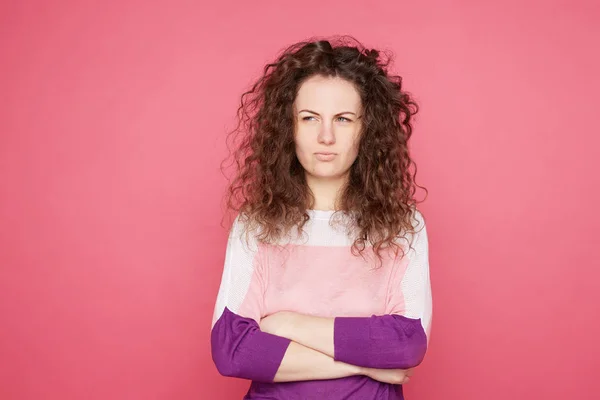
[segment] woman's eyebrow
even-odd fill
[[[306,109],[304,109],[297,112],[299,113],[304,112],[302,111],[317,115],[321,115],[320,114],[314,111]],[[356,113],[349,111],[345,111],[341,112],[334,115],[337,116],[345,114],[352,114],[356,116]]]

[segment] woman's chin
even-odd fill
[[[344,171],[321,171],[317,170],[315,171],[311,171],[310,175],[313,179],[328,180],[333,180],[340,179],[345,175]]]

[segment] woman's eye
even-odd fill
[[[317,119],[313,116],[306,116],[301,118],[303,119],[301,120],[306,121],[312,121]],[[337,120],[341,122],[351,122],[353,121],[345,117],[338,117]]]

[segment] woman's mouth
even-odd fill
[[[314,154],[318,161],[331,161],[335,158],[337,154],[336,153],[328,152],[319,152]]]

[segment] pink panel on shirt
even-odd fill
[[[382,268],[372,268],[376,265],[372,251],[365,249],[366,259],[352,254],[349,247],[331,246],[311,246],[289,245],[283,250],[274,246],[261,246],[261,259],[264,265],[256,269],[248,292],[259,290],[264,291],[264,301],[261,312],[263,317],[278,311],[287,310],[311,315],[328,317],[343,316],[367,316],[384,314],[393,301],[396,310],[403,301],[400,285],[407,263],[403,261],[395,264],[392,259],[384,257]],[[249,312],[246,308],[257,306],[243,303],[242,310]],[[394,275],[393,268],[398,268]]]
[[[245,295],[244,300],[236,312],[240,316],[253,319],[258,323],[260,323],[260,319],[265,316],[264,311],[264,290],[265,286],[264,261],[264,256],[265,252],[263,251],[264,245],[259,243],[258,251],[252,261],[253,265],[253,274],[251,278],[250,284]]]

